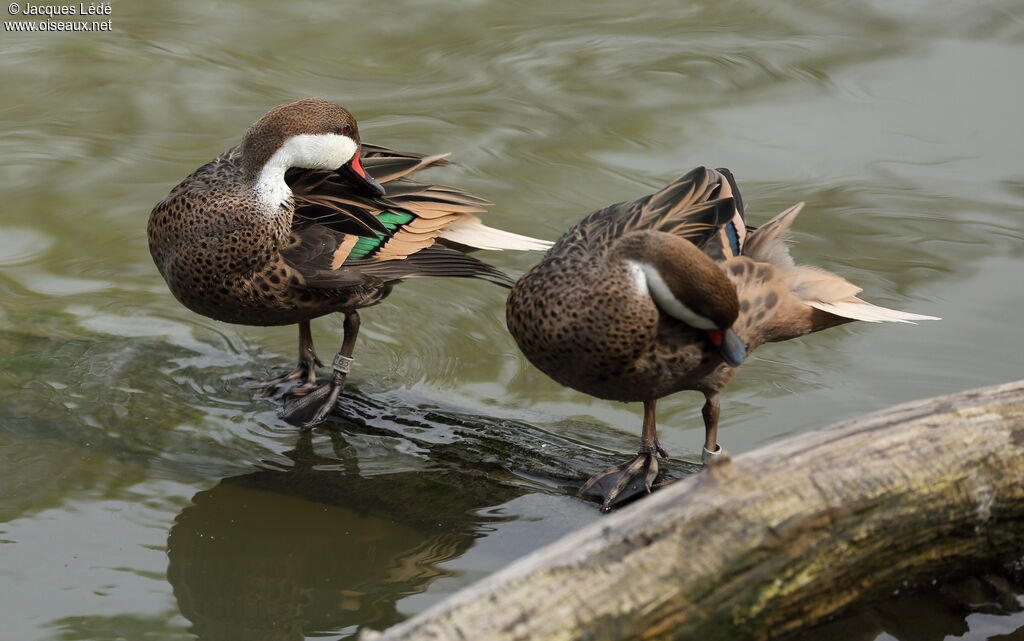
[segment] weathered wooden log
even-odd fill
[[[812,625],[852,604],[873,599],[938,578],[976,572],[986,565],[1019,562],[1024,551],[1024,381],[902,405],[784,441],[732,459],[723,457],[711,467],[536,552],[402,624],[367,637],[378,641],[471,639],[477,641],[604,639],[766,639]]]

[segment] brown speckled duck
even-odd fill
[[[247,129],[240,143],[192,173],[152,210],[147,228],[152,257],[175,297],[190,310],[217,320],[244,325],[299,325],[299,362],[294,370],[267,383],[264,394],[286,399],[281,416],[293,424],[308,426],[323,420],[334,405],[345,383],[359,326],[358,309],[380,302],[400,279],[421,276],[476,277],[506,285],[511,282],[502,272],[464,252],[471,249],[546,249],[551,243],[490,228],[474,216],[490,203],[450,187],[417,183],[406,177],[415,171],[447,164],[443,155],[425,156],[361,144],[356,121],[349,111],[325,99],[305,98],[274,108]],[[344,313],[344,337],[328,384],[316,385],[316,366],[321,364],[313,348],[309,320],[334,312]]]
[[[908,322],[935,318],[878,307],[855,297],[861,289],[827,270],[794,264],[781,237],[803,206],[798,203],[756,229],[746,227],[741,197],[729,170],[698,167],[654,194],[595,211],[565,233],[534,268],[520,278],[510,293],[507,308],[507,326],[525,355],[534,365],[560,383],[599,398],[645,403],[640,452],[634,460],[595,475],[580,491],[603,499],[602,510],[650,490],[658,471],[656,455],[667,456],[657,439],[654,409],[657,399],[684,389],[704,393],[705,461],[722,450],[717,442],[719,394],[749,352],[765,342],[782,341],[855,320]]]

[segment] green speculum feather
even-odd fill
[[[375,237],[362,237],[358,239],[349,255],[349,258],[364,258],[370,255],[380,247],[391,235],[377,232]],[[401,212],[383,212],[377,215],[378,220],[392,233],[399,227],[412,221],[414,217],[412,214]]]

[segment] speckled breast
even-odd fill
[[[700,389],[700,379],[712,373],[722,363],[716,354],[707,350],[696,331],[661,313],[650,297],[637,292],[633,281],[625,271],[594,265],[546,261],[518,281],[509,297],[506,313],[508,328],[526,357],[539,369],[561,384],[600,398],[624,401],[639,401],[659,397],[685,389]]]

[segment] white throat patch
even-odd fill
[[[350,160],[357,151],[357,145],[350,137],[334,134],[301,134],[289,138],[268,160],[261,170],[255,189],[257,197],[268,213],[274,215],[283,203],[287,203],[293,194],[283,178],[288,168],[296,167],[314,169],[337,169]]]
[[[667,314],[694,328],[705,330],[717,329],[716,325],[709,319],[697,313],[688,307],[674,295],[656,268],[644,262],[631,260],[627,262],[639,292],[650,296],[658,306]]]

